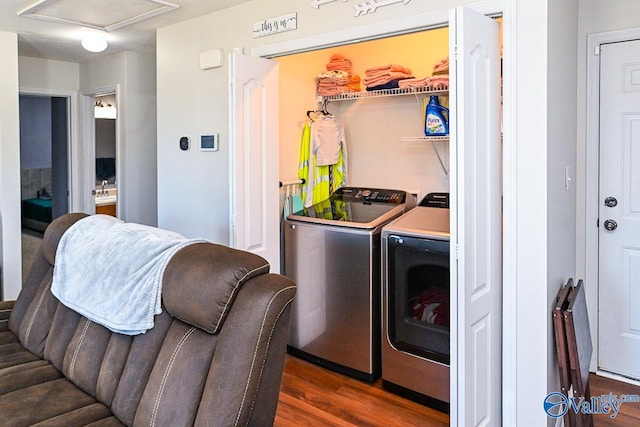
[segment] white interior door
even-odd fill
[[[230,157],[230,243],[232,247],[256,253],[269,261],[272,272],[280,273],[280,257],[278,164],[279,154],[278,128],[279,124],[278,107],[278,62],[257,57],[235,54],[230,54]]]
[[[640,285],[640,40],[602,45],[600,51],[600,129],[599,248],[599,303],[598,364],[601,369],[640,380]]]
[[[498,22],[461,6],[452,10],[450,16],[450,76],[451,136],[450,141],[451,175],[451,244],[452,333],[451,366],[451,425],[468,426],[501,426],[501,201],[500,100],[500,47]]]

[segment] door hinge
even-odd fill
[[[453,50],[454,57],[454,61],[457,61],[458,57],[458,45],[456,45],[458,44],[454,45]]]
[[[599,218],[597,218],[596,223],[596,227],[599,228]]]
[[[600,46],[599,44],[594,47],[594,54],[595,56],[599,56],[600,54]]]

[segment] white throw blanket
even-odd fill
[[[91,320],[104,326],[115,332],[131,335],[143,333],[153,327],[153,316],[161,313],[161,288],[163,273],[172,256],[182,247],[204,240],[188,239],[176,233],[140,224],[126,223],[108,215],[93,215],[76,222],[62,236],[57,249],[51,290],[60,302]]]

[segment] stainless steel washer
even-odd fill
[[[285,222],[285,255],[284,270],[286,275],[296,281],[298,287],[293,306],[288,349],[290,353],[326,367],[366,381],[373,381],[380,375],[380,234],[383,226],[415,205],[412,196],[403,191],[393,190],[344,187],[334,192],[328,200],[290,215]]]
[[[447,203],[441,207],[430,207],[418,206],[384,227],[382,234],[383,284],[382,379],[384,388],[445,412],[449,411],[450,368],[450,333],[449,324],[450,278],[449,259],[450,253],[449,230],[449,211]]]

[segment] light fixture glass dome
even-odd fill
[[[84,49],[91,52],[102,52],[107,48],[108,44],[106,40],[103,36],[97,35],[91,35],[93,36],[88,36],[82,39],[81,43]]]

